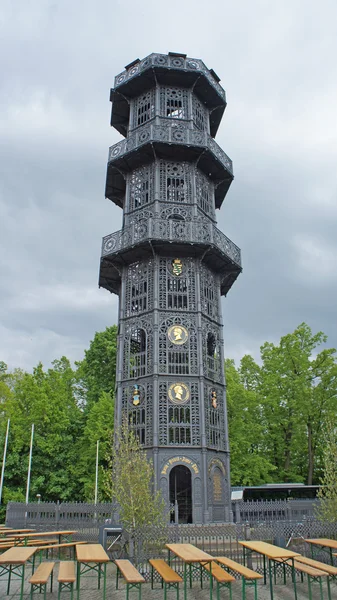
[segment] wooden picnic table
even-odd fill
[[[169,552],[168,557],[168,562],[171,563],[171,553],[173,553],[183,561],[184,565],[184,600],[187,600],[187,564],[189,568],[190,588],[192,585],[192,566],[196,569],[201,569],[204,565],[209,564],[210,566],[209,576],[210,582],[210,600],[212,600],[213,578],[211,568],[211,563],[215,560],[214,557],[193,545],[189,544],[171,543],[173,544],[165,544]]]
[[[312,558],[314,558],[314,551],[317,547],[323,551],[328,553],[330,557],[331,565],[335,564],[334,563],[333,554],[333,550],[337,550],[337,541],[332,539],[324,538],[319,538],[315,539],[304,539],[310,545]]]
[[[61,543],[62,537],[67,541],[71,541],[71,536],[78,532],[75,530],[60,530],[62,531],[57,531],[39,532],[35,531],[34,533],[28,533],[30,532],[25,533],[11,534],[12,537],[15,537],[16,540],[24,540],[24,544],[26,544],[28,540],[35,537],[39,538],[49,536],[58,536],[58,543]]]
[[[77,600],[79,600],[80,594],[80,582],[81,576],[91,571],[97,572],[98,576],[98,589],[100,589],[101,577],[103,570],[103,600],[106,600],[106,565],[110,560],[108,555],[101,544],[83,544],[81,545],[76,545],[77,571]]]
[[[36,547],[31,546],[29,547],[14,547],[9,549],[0,556],[0,577],[5,576],[8,572],[7,596],[10,591],[11,574],[18,576],[21,580],[20,595],[20,600],[22,600],[23,596],[24,586],[25,566],[28,560],[33,556],[33,572],[34,570],[34,556],[37,549]]]
[[[295,600],[297,600],[297,594],[294,563],[294,558],[300,554],[284,548],[279,547],[269,543],[261,541],[239,541],[239,544],[243,546],[243,554],[244,564],[246,564],[246,558],[247,550],[249,554],[256,553],[263,555],[264,579],[264,584],[266,584],[266,558],[268,561],[269,581],[270,589],[270,598],[273,600],[273,589],[272,566],[272,561],[275,560],[283,562],[290,560],[291,562],[293,586],[294,585]]]
[[[4,537],[8,536],[8,535],[12,537],[13,534],[20,534],[31,533],[37,531],[34,529],[18,529],[9,528],[2,530],[1,528],[0,532],[0,536]]]

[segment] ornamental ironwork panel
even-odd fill
[[[155,87],[153,89],[142,95],[138,97],[132,102],[133,106],[133,122],[132,127],[135,128],[145,124],[155,116]]]
[[[154,201],[154,168],[153,163],[135,170],[126,177],[129,184],[129,193],[126,208],[126,212],[134,211],[142,208]]]
[[[200,59],[196,59],[179,57],[172,57],[161,54],[153,53],[137,64],[124,71],[115,77],[115,88],[132,79],[141,73],[149,69],[153,66],[157,66],[177,69],[181,69],[187,71],[199,72],[204,75],[217,92],[220,97],[225,101],[226,97],[225,91]]]
[[[152,436],[153,418],[153,383],[142,379],[142,384],[128,384],[123,386],[122,391],[122,415],[126,417],[130,428],[138,437],[142,445],[151,446],[153,442]]]
[[[196,290],[195,275],[196,263],[191,259],[184,259],[181,263],[181,273],[175,274],[174,270],[178,257],[172,257],[168,258],[160,258],[159,263],[159,307],[164,310],[177,311],[196,311]]]
[[[152,320],[149,316],[148,318],[140,317],[127,320],[125,324],[125,334],[122,341],[123,347],[123,378],[127,379],[143,377],[153,372],[153,331]]]
[[[159,330],[159,373],[164,374],[187,375],[198,374],[198,343],[196,322],[196,318],[188,317],[177,315],[172,316],[162,315]],[[184,342],[180,343],[178,339],[170,336],[170,329],[176,330],[182,338],[182,328],[187,332]]]
[[[160,170],[160,200],[166,202],[178,204],[192,202],[192,182],[193,168],[190,163],[182,162],[161,161],[159,166]]]
[[[131,264],[125,271],[125,287],[126,291],[125,296],[125,317],[131,317],[153,309],[153,289],[154,267],[153,261],[150,260]]]
[[[204,315],[213,320],[219,322],[220,320],[220,308],[219,304],[220,290],[220,280],[219,276],[215,274],[202,263],[200,266],[200,287],[201,305],[201,309]]]
[[[196,220],[188,222],[178,221],[169,219],[149,218],[141,229],[137,229],[135,223],[133,223],[122,230],[104,237],[102,244],[102,257],[110,255],[109,254],[116,253],[131,246],[141,240],[152,240],[181,241],[187,243],[198,243],[203,244],[207,241],[218,249],[241,268],[241,253],[239,248],[226,236],[210,222],[199,223],[201,222]]]
[[[224,438],[223,433],[225,425],[224,420],[224,409],[225,411],[224,402],[224,388],[217,385],[213,385],[205,382],[204,387],[204,395],[206,426],[207,442],[208,446],[220,450],[225,450]]]
[[[146,144],[156,142],[165,142],[207,148],[232,175],[233,169],[232,161],[207,132],[191,129],[188,122],[181,121],[178,126],[174,120],[161,117],[158,117],[159,125],[152,123],[146,124],[131,132],[127,138],[110,147],[108,161],[113,161],[118,158],[122,157]]]
[[[160,380],[159,387],[159,441],[162,446],[200,446],[200,427],[199,416],[200,412],[199,399],[199,385],[197,381],[190,380],[185,384],[188,389],[188,393],[185,399],[182,391],[178,389],[180,381],[172,380]],[[180,396],[175,399],[175,395]]]

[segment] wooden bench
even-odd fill
[[[151,587],[153,590],[153,578],[154,570],[160,575],[163,588],[164,586],[164,600],[166,600],[167,596],[167,587],[176,589],[177,596],[177,600],[179,600],[179,583],[182,582],[182,577],[168,565],[164,559],[150,559],[149,563],[151,566]]]
[[[138,588],[139,600],[141,600],[141,585],[146,582],[144,578],[129,560],[125,559],[118,559],[114,561],[117,567],[116,572],[116,589],[118,589],[119,574],[122,575],[126,583],[126,600],[130,599],[129,598],[129,590],[133,588]]]
[[[75,563],[72,561],[62,561],[59,563],[58,584],[58,600],[60,600],[61,593],[63,590],[67,590],[71,592],[71,600],[73,600],[74,584],[76,580],[75,569]]]
[[[44,600],[46,600],[46,593],[48,580],[51,575],[51,585],[50,590],[52,593],[53,577],[53,569],[56,563],[52,562],[45,562],[40,564],[36,571],[33,573],[29,580],[31,587],[30,598],[33,598],[34,591],[40,591],[44,590]]]
[[[242,596],[243,600],[245,600],[246,596],[246,586],[254,586],[254,596],[255,600],[259,599],[258,598],[257,589],[257,580],[263,578],[262,575],[235,561],[226,557],[216,557],[216,561],[217,561],[227,569],[242,576]]]
[[[232,599],[232,592],[231,585],[235,578],[230,574],[219,566],[215,561],[210,562],[212,563],[202,564],[203,568],[211,574],[216,581],[217,585],[216,586],[217,600],[220,600],[220,588],[225,587],[230,590],[229,591],[230,600]],[[201,579],[201,585],[202,583],[202,577]]]
[[[301,574],[301,579],[303,582],[303,575],[307,575],[309,596],[309,600],[312,600],[312,595],[311,582],[318,582],[320,586],[320,596],[321,600],[324,600],[323,593],[322,581],[322,577],[327,577],[328,596],[329,600],[331,600],[331,594],[330,587],[329,576],[328,572],[303,563],[297,560],[300,557],[295,557],[293,566],[295,570]],[[287,566],[292,568],[292,564],[291,560],[285,561],[280,560],[282,559],[273,559],[275,564],[279,564],[283,565],[284,579],[284,583],[286,583],[286,574],[285,570]],[[274,577],[275,575],[275,568],[274,570]]]

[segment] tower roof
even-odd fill
[[[113,104],[111,118],[111,123],[122,135],[126,136],[129,114],[129,100],[154,87],[156,84],[189,88],[193,88],[194,92],[210,111],[210,129],[212,137],[216,135],[226,104],[226,93],[219,83],[220,79],[212,69],[208,69],[201,59],[188,58],[185,54],[181,54],[169,52],[167,55],[154,53],[141,60],[137,59],[125,67],[124,71],[115,77],[114,87],[110,93],[110,99]]]

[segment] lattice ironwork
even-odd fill
[[[154,267],[154,262],[150,260],[131,264],[127,269],[125,280],[126,281],[125,306],[125,314],[127,318],[153,309],[153,289]]]
[[[161,161],[159,166],[160,172],[160,200],[162,201],[176,203],[174,204],[188,203],[192,203],[192,165],[185,162],[179,162]]]
[[[212,271],[202,264],[200,267],[200,290],[202,311],[205,316],[217,322],[220,322],[220,308],[219,304],[220,290],[220,280],[219,276],[211,272]]]
[[[216,385],[204,384],[205,420],[206,418],[205,426],[208,446],[220,450],[225,450],[225,441],[223,433],[225,428],[224,417],[225,413],[224,400],[224,388]]]
[[[198,170],[196,170],[195,180],[196,184],[196,195],[198,208],[200,209],[211,218],[215,221],[215,211],[214,188],[214,184],[202,173]]]
[[[133,128],[135,128],[145,124],[155,116],[155,87],[153,89],[142,95],[136,98],[133,102]]]
[[[164,374],[187,375],[198,373],[198,347],[197,330],[195,318],[188,318],[178,315],[170,316],[166,315],[162,317],[159,329],[159,373]],[[188,337],[185,343],[179,346],[169,340],[168,331],[173,325],[178,326],[182,326],[188,330]]]
[[[128,175],[129,193],[128,201],[126,207],[126,212],[134,211],[148,205],[154,201],[154,165],[150,163],[150,165],[137,169]]]
[[[198,382],[193,380],[188,380],[189,400],[181,405],[175,403],[170,400],[169,393],[169,389],[177,383],[177,380],[169,379],[171,380],[161,380],[159,384],[159,437],[160,445],[167,446],[200,446],[200,425],[199,386]]]
[[[159,263],[159,307],[164,310],[185,311],[196,311],[196,297],[195,262],[191,259],[184,259],[182,262],[182,273],[179,275],[175,275],[172,269],[172,263],[176,257],[160,258]]]
[[[129,428],[138,436],[140,443],[146,446],[151,446],[153,442],[152,434],[153,421],[152,423],[153,415],[153,383],[150,381],[142,381],[142,383],[137,385],[139,389],[139,404],[135,405],[135,397],[134,390],[135,384],[131,385],[131,384],[123,386],[122,393],[122,414],[126,417],[129,424]]]
[[[186,120],[190,118],[188,107],[189,102],[188,102],[191,92],[187,89],[160,86],[160,112],[161,116],[172,119],[184,119]]]
[[[185,71],[189,71],[198,72],[205,76],[208,81],[217,92],[220,98],[221,98],[225,101],[226,98],[225,91],[220,85],[215,77],[200,59],[169,56],[161,54],[153,53],[140,62],[119,74],[115,78],[115,86],[116,88],[143,72],[155,66],[165,67],[177,69],[181,69]]]
[[[196,129],[191,129],[188,122],[181,120],[170,119],[161,117],[157,117],[159,124],[157,125],[151,122],[142,126],[131,132],[127,139],[121,141],[110,147],[108,161],[112,161],[129,153],[142,146],[151,142],[164,142],[207,148],[232,175],[233,171],[233,165],[231,160],[206,131],[200,131]]]
[[[221,363],[221,327],[203,318],[203,360],[205,377],[218,382],[223,382],[224,380],[223,367]]]
[[[125,335],[122,343],[124,347],[123,358],[123,373],[124,379],[136,379],[147,375],[153,373],[153,331],[151,319],[140,318],[136,319],[132,318],[126,322]]]
[[[196,128],[202,131],[208,131],[209,116],[209,112],[199,99],[197,98],[195,94],[192,94],[192,101],[193,121]]]

